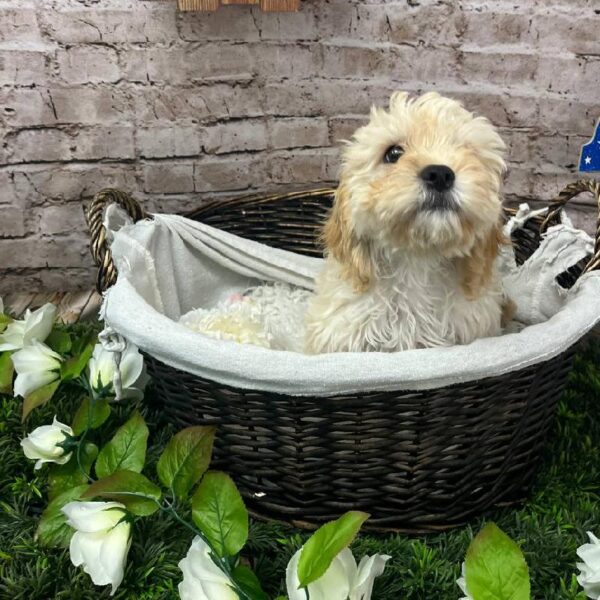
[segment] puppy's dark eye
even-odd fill
[[[384,163],[396,163],[399,159],[404,153],[404,149],[401,146],[395,145],[388,148],[384,156]]]

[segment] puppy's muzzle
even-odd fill
[[[425,208],[431,210],[452,210],[456,209],[456,204],[450,192],[454,185],[455,179],[455,174],[453,170],[444,165],[429,165],[420,172],[419,176],[424,183],[426,194]]]

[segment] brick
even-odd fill
[[[129,94],[125,90],[108,87],[101,87],[69,86],[26,89],[0,89],[0,118],[8,125],[16,127],[43,126],[54,125],[58,123],[78,123],[84,125],[109,124],[120,122],[131,117]]]
[[[0,264],[5,265],[10,264],[12,268],[35,268],[42,269],[50,267],[54,268],[65,267],[81,267],[83,258],[89,255],[89,241],[83,235],[79,237],[66,238],[61,240],[44,238],[33,239],[29,238],[22,239],[0,240]]]
[[[159,89],[154,87],[136,91],[133,97],[134,112],[140,120],[149,125],[155,123],[161,124],[167,121],[177,122],[177,125],[197,123],[199,121],[213,121],[226,118],[241,118],[263,116],[266,107],[262,101],[263,89],[252,86],[235,86],[224,84],[217,84],[195,88],[181,88],[174,86],[166,86]]]
[[[355,130],[369,122],[367,116],[340,116],[329,119],[330,138],[332,143],[337,144],[343,140],[347,140],[351,138]]]
[[[556,134],[551,136],[545,135],[539,136],[534,142],[534,151],[538,164],[546,164],[573,171],[578,167],[582,146],[590,140],[587,136],[571,135],[562,135]]]
[[[12,42],[26,42],[39,41],[41,38],[41,33],[38,24],[38,13],[30,7],[14,8],[0,7],[0,41],[10,40]]]
[[[314,9],[310,5],[306,4],[301,11],[293,13],[260,12],[253,8],[253,17],[260,34],[260,39],[265,40],[288,41],[313,41],[318,39],[317,20]]]
[[[0,49],[0,85],[25,86],[34,84],[52,79],[53,75],[52,64],[52,50],[40,51],[31,51],[15,48],[9,50],[5,49]]]
[[[89,45],[91,46],[76,46],[57,52],[57,58],[60,75],[68,84],[92,83],[115,82],[119,80],[120,76],[117,53],[115,49],[102,46]]]
[[[389,58],[390,54],[390,48],[383,46],[375,47],[336,45],[324,44],[323,49],[323,64],[322,73],[324,77],[343,78],[365,78],[377,73],[384,77],[389,76],[391,72],[391,66],[394,60]]]
[[[82,261],[86,268],[46,268],[42,270],[28,269],[0,269],[0,296],[12,293],[21,293],[25,290],[50,291],[61,289],[65,291],[86,290],[92,289],[95,284],[96,269],[92,267],[91,257]]]
[[[196,126],[191,124],[187,126],[180,127],[171,125],[146,127],[139,130],[137,136],[138,149],[141,157],[148,158],[177,157],[197,156],[200,152],[201,141],[199,132]]]
[[[5,89],[0,89],[0,119],[10,126],[19,127],[24,127],[40,125],[48,125],[55,124],[57,121],[55,110],[51,98],[47,90],[35,89],[29,89],[7,88]]]
[[[398,44],[409,44],[421,46],[425,45],[434,47],[445,46],[456,46],[461,42],[466,26],[466,17],[462,10],[453,3],[439,3],[432,5],[426,5],[420,4],[411,8],[405,5],[379,6],[366,6],[359,8],[359,15],[361,11],[368,12],[365,18],[372,18],[375,11],[381,12],[380,19],[385,19],[385,25],[382,21],[380,26],[383,32],[387,24],[387,38],[392,42]]]
[[[126,9],[117,10],[108,8],[103,0],[103,7],[85,10],[72,10],[72,3],[67,2],[58,8],[40,11],[39,17],[56,42],[68,44],[79,43],[170,43],[178,36],[175,21],[175,5],[169,2],[158,2],[142,5],[138,1]],[[123,7],[124,2],[117,4]]]
[[[538,18],[533,16],[532,10],[517,11],[512,6],[510,12],[505,12],[498,10],[491,11],[487,10],[468,10],[462,12],[463,26],[463,31],[460,37],[461,43],[474,49],[500,45],[507,46],[534,46],[537,41],[538,31],[537,33]]]
[[[20,130],[6,139],[12,151],[9,162],[13,163],[30,162],[44,162],[114,158],[131,159],[135,156],[133,134],[133,127],[114,127],[112,128],[102,128],[80,129],[76,131],[72,129],[66,130],[52,128]]]
[[[87,232],[87,226],[85,221],[83,207],[75,202],[71,204],[45,207],[39,210],[37,216],[39,219],[39,226],[44,235],[56,235],[69,234],[75,232]]]
[[[77,123],[82,125],[119,124],[133,117],[127,92],[121,89],[110,87],[96,87],[92,88],[79,86],[70,86],[63,88],[54,88],[47,91],[56,112],[56,119],[62,123]]]
[[[116,188],[134,194],[138,187],[136,176],[136,170],[133,165],[77,164],[66,163],[61,165],[37,165],[15,166],[12,171],[12,186],[16,197],[32,206],[42,205],[49,200],[53,200],[65,202],[79,202],[84,198],[90,198],[104,188]]]
[[[16,132],[14,136],[8,136],[8,142],[11,147],[12,152],[10,161],[18,163],[25,162],[50,162],[67,160],[71,158],[71,148],[72,137],[65,131],[53,128],[45,129],[27,129]]]
[[[23,210],[17,207],[12,207],[0,207],[0,238],[17,238],[25,235],[24,212]]]
[[[558,48],[563,51],[579,54],[598,54],[598,16],[588,13],[562,14],[553,12],[545,14],[537,15],[535,19],[535,25],[538,31],[540,48],[552,52]]]
[[[525,54],[521,53],[462,51],[461,56],[461,73],[464,80],[470,83],[479,81],[492,83],[502,86],[508,86],[521,85],[535,78],[538,66],[538,54],[529,53]]]
[[[194,165],[194,173],[195,189],[200,192],[246,190],[257,185],[264,188],[267,181],[266,160],[258,155],[247,155],[238,157],[229,157],[225,159],[216,159],[212,158],[199,161]]]
[[[327,120],[323,118],[293,118],[291,119],[276,119],[271,121],[268,126],[270,147],[277,149],[305,147],[316,147],[327,146],[329,142],[329,133]]]
[[[177,21],[179,34],[183,40],[194,42],[203,40],[246,41],[257,41],[260,37],[260,31],[258,26],[256,13],[251,12],[247,7],[229,8],[208,13],[196,12],[179,13]]]
[[[186,84],[194,81],[247,80],[252,78],[253,62],[248,49],[241,45],[231,45],[225,46],[210,45],[199,48],[186,49],[179,47],[169,49],[147,48],[131,50],[121,54],[121,59],[124,78],[130,81],[143,82],[167,82],[171,84]]]
[[[234,152],[264,150],[267,146],[267,130],[266,123],[262,121],[233,121],[235,122],[224,123],[205,129],[201,132],[202,145],[205,151],[210,154],[218,154]]]
[[[194,168],[192,164],[182,164],[161,163],[157,164],[148,164],[143,167],[144,187],[144,191],[154,193],[185,193],[194,191]]]
[[[110,127],[96,127],[81,129],[78,133],[71,148],[71,156],[77,160],[124,159],[130,159],[135,158],[134,128],[130,126],[114,126]]]
[[[335,182],[339,166],[339,153],[334,149],[328,149],[317,154],[311,151],[305,151],[281,154],[273,154],[269,159],[267,164],[269,179],[274,183],[299,184],[318,184]]]
[[[19,197],[16,191],[14,180],[14,175],[12,172],[5,170],[0,170],[0,212],[7,205],[19,206],[20,202]]]
[[[600,82],[600,58],[588,58],[583,56],[573,57],[562,57],[541,55],[539,67],[536,78],[536,82],[539,87],[540,91],[547,91],[562,94],[572,94],[580,100],[594,101],[598,99],[598,87],[592,82]]]
[[[257,73],[266,78],[271,77],[278,79],[296,79],[311,78],[324,75],[322,69],[323,65],[322,50],[320,45],[299,43],[295,44],[279,44],[263,42],[256,44],[248,44],[247,50],[251,59],[249,70],[253,73]]]
[[[539,113],[537,121],[543,131],[567,134],[571,133],[591,136],[594,125],[600,114],[600,98],[596,98],[593,102],[587,103],[576,100],[571,97],[553,98],[542,96],[539,100]]]

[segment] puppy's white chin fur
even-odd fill
[[[407,94],[398,93],[391,98],[389,111],[373,108],[369,124],[359,129],[345,150],[340,184],[331,216],[325,228],[324,237],[327,247],[325,268],[317,282],[317,289],[307,314],[307,352],[359,351],[393,351],[432,346],[467,343],[478,337],[500,333],[503,299],[501,283],[494,262],[500,238],[501,204],[499,193],[504,164],[503,157],[504,144],[491,124],[465,110],[458,102],[431,93],[410,101]],[[453,204],[450,209],[428,208],[427,201],[432,197],[420,175],[425,167],[440,164],[451,169],[455,177],[454,185],[445,198]],[[383,160],[387,147],[400,145],[404,151],[397,163],[389,164]]]

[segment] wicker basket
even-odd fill
[[[441,530],[460,524],[494,505],[521,502],[531,488],[560,394],[570,369],[573,349],[550,360],[504,375],[431,390],[366,393],[329,397],[297,397],[233,388],[174,369],[147,355],[147,363],[168,417],[178,425],[216,424],[218,428],[214,462],[233,476],[253,513],[258,517],[288,521],[302,527],[314,527],[352,508],[371,513],[370,529],[421,532]],[[315,239],[331,205],[334,192],[329,189],[280,195],[243,198],[206,205],[184,216],[273,246],[309,255],[321,255]],[[104,190],[94,198],[87,215],[92,237],[91,250],[99,269],[97,288],[102,291],[114,283],[116,274],[102,221],[103,211],[109,203],[120,203],[135,221],[145,216],[137,201],[117,190]],[[547,217],[530,220],[514,237],[519,263],[528,258],[540,242],[540,231],[559,220],[560,209],[569,199],[584,191],[592,192],[600,202],[600,182],[581,181],[567,187],[550,207]],[[594,257],[561,276],[561,284],[569,287],[583,271],[599,268],[600,246],[597,238]]]

